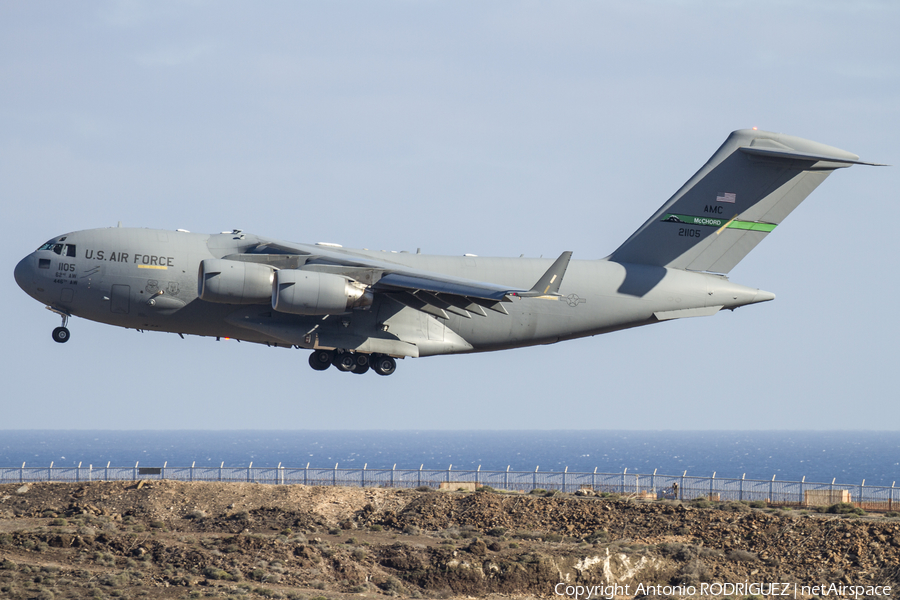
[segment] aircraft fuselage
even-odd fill
[[[230,338],[273,345],[334,348],[352,347],[356,337],[401,341],[409,351],[392,351],[389,343],[383,353],[402,357],[499,350],[583,337],[684,316],[699,316],[773,298],[771,294],[731,283],[725,277],[643,265],[622,264],[605,260],[572,260],[557,295],[525,298],[513,297],[502,305],[507,314],[490,310],[465,316],[449,311],[444,319],[403,305],[379,294],[371,306],[336,314],[314,316],[279,313],[268,303],[242,305],[208,302],[198,298],[198,270],[201,260],[239,256],[270,240],[239,232],[212,235],[149,229],[111,228],[74,232],[55,238],[22,260],[15,270],[16,281],[29,295],[62,314],[133,329]],[[527,289],[550,267],[553,259],[446,256],[345,249],[329,246],[293,244],[315,256],[324,252],[397,265],[450,276]]]

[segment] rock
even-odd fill
[[[21,484],[0,485],[0,499],[7,498],[0,517],[73,516],[83,511],[126,518],[119,528],[102,519],[45,528],[43,521],[5,529],[0,535],[0,550],[44,543],[52,548],[52,561],[101,578],[109,572],[111,556],[120,565],[125,558],[146,559],[140,569],[142,586],[186,585],[197,577],[167,575],[166,570],[199,573],[206,566],[238,572],[249,579],[291,587],[347,593],[351,588],[373,591],[371,582],[397,580],[389,591],[432,598],[452,589],[455,597],[548,597],[558,581],[600,581],[606,562],[614,573],[631,573],[639,562],[649,571],[638,580],[668,582],[673,580],[778,581],[781,576],[795,581],[838,582],[845,577],[854,584],[884,575],[891,565],[900,564],[900,528],[895,522],[867,518],[847,520],[816,514],[802,520],[789,514],[739,511],[717,504],[704,508],[667,504],[627,502],[612,497],[599,501],[559,494],[551,497],[505,494],[440,494],[416,491],[220,483],[147,482],[155,494],[127,494],[138,482],[31,485],[27,500],[14,492]],[[202,505],[210,517],[177,520],[178,535],[157,539],[146,529],[174,506],[180,515]],[[342,537],[308,540],[306,536],[350,525]],[[418,531],[415,544],[398,541],[400,531]],[[759,556],[763,561],[741,560],[736,551]],[[229,504],[241,512],[240,519],[224,508]],[[206,577],[212,585],[224,585],[224,580]],[[390,521],[392,530],[380,529]]]
[[[27,493],[31,488],[30,484],[26,484],[16,489],[16,493],[20,495]]]
[[[480,539],[476,539],[468,546],[467,551],[477,556],[482,556],[486,555],[487,551],[487,547],[484,542]]]

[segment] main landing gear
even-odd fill
[[[316,350],[309,356],[309,364],[314,370],[323,371],[333,365],[340,371],[362,374],[370,370],[384,376],[391,375],[396,369],[396,360],[388,355],[353,353],[344,351]]]
[[[62,325],[54,329],[52,333],[52,339],[58,343],[66,343],[70,338],[70,332],[67,327],[68,315],[57,310],[51,309],[54,312],[60,315],[62,319]]]

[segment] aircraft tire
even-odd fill
[[[65,327],[58,327],[53,330],[52,335],[53,340],[58,343],[63,343],[67,342],[70,338],[70,334],[69,330]]]
[[[312,353],[309,358],[309,364],[314,370],[321,371],[327,370],[331,366],[332,360],[332,352],[325,350],[317,350]]]
[[[356,360],[354,355],[348,352],[343,352],[335,356],[333,363],[338,370],[345,372],[352,371],[356,365]]]
[[[355,374],[361,374],[366,373],[371,368],[367,362],[365,365],[358,365],[351,371]]]
[[[396,362],[391,356],[379,356],[372,362],[372,367],[378,375],[387,376],[393,374],[396,369]]]

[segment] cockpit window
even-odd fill
[[[38,250],[48,250],[62,256],[71,257],[76,257],[76,245],[72,244],[66,244],[58,243],[53,240],[42,245]]]

